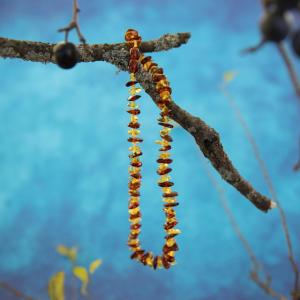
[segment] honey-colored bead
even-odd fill
[[[159,155],[159,158],[166,159],[170,157],[172,155],[170,153],[166,152],[162,153]]]
[[[129,91],[131,95],[135,95],[141,92],[143,90],[140,88],[136,87],[132,86],[134,87],[131,87]]]
[[[172,247],[176,242],[174,238],[171,238],[167,240],[166,243],[166,244],[168,247]]]
[[[139,35],[137,31],[133,29],[128,29],[125,34],[125,40],[127,41],[131,41],[135,39],[138,39],[139,37]]]
[[[170,235],[175,235],[173,234],[177,235],[181,233],[181,231],[180,230],[175,228],[170,228],[172,229],[167,230],[167,233]]]
[[[133,219],[129,219],[129,220],[131,223],[132,224],[137,224],[141,222],[141,218],[137,218]]]
[[[130,209],[128,210],[129,214],[133,214],[133,215],[139,212],[140,210],[140,208],[138,207],[136,208]]]
[[[169,86],[169,82],[165,79],[164,79],[160,80],[160,81],[156,83],[156,90],[158,90],[164,87],[168,87]]]

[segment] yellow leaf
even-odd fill
[[[77,247],[73,247],[75,246],[69,248],[63,245],[58,245],[56,249],[58,253],[62,255],[63,256],[67,257],[71,262],[75,262],[77,258]]]
[[[86,268],[79,266],[75,266],[73,269],[73,273],[75,277],[76,277],[82,282],[81,291],[82,295],[87,295],[87,287],[89,282],[89,278],[88,271],[87,272]]]
[[[102,260],[101,259],[97,259],[95,260],[90,264],[89,268],[89,272],[92,274],[94,273],[97,268],[101,266],[102,262]]]
[[[64,280],[65,276],[64,272],[58,272],[51,277],[48,283],[48,293],[50,300],[64,300]]]
[[[66,246],[62,245],[58,245],[56,249],[58,253],[64,256],[68,256],[67,255],[69,251],[69,250]]]
[[[224,73],[223,79],[225,83],[229,83],[231,81],[237,76],[237,72],[235,71],[228,71]]]

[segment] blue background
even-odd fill
[[[54,251],[57,244],[75,245],[79,247],[79,262],[84,265],[98,257],[103,259],[103,265],[94,276],[90,289],[92,298],[109,300],[122,299],[192,300],[201,299],[269,299],[249,278],[250,261],[231,227],[203,165],[202,157],[192,137],[179,127],[174,130],[173,175],[181,204],[177,209],[182,233],[179,237],[178,265],[168,271],[154,271],[130,260],[126,244],[128,231],[127,208],[128,154],[126,101],[128,90],[124,86],[129,74],[117,72],[114,66],[101,62],[80,64],[70,71],[65,71],[54,65],[1,59],[0,130],[0,277],[30,295],[39,299],[47,299],[47,280],[57,271],[69,269],[69,263]],[[173,88],[174,100],[185,109],[201,117],[221,134],[224,146],[237,168],[259,191],[268,194],[256,160],[241,128],[220,89],[223,73],[228,70],[236,70],[240,74],[229,87],[258,143],[287,216],[296,255],[299,259],[300,244],[299,239],[299,174],[291,170],[298,157],[299,105],[282,61],[274,45],[268,45],[256,54],[242,57],[239,50],[257,42],[260,37],[257,24],[261,11],[258,1],[247,0],[187,1],[94,1],[81,2],[80,25],[88,43],[111,43],[123,41],[124,32],[131,27],[138,29],[144,40],[156,38],[166,33],[191,32],[192,37],[188,44],[177,49],[151,55],[164,68]],[[287,294],[292,288],[293,278],[277,210],[264,215],[214,173],[216,178],[226,191],[230,204],[243,232],[272,276],[275,289]],[[45,1],[0,0],[0,36],[34,41],[57,42],[64,38],[56,30],[69,22],[71,15],[71,1]],[[158,128],[156,121],[158,110],[147,95],[143,95],[141,116],[144,156],[142,199],[143,227],[142,242],[145,248],[160,252],[164,237],[160,192],[156,184],[156,165]],[[14,299],[6,291],[0,290],[0,300]],[[77,38],[73,32],[70,38],[77,43]]]

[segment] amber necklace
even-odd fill
[[[130,136],[127,140],[132,144],[130,148],[130,163],[129,172],[130,176],[129,185],[129,210],[130,232],[128,240],[128,245],[132,252],[131,258],[136,260],[155,269],[163,267],[169,269],[171,265],[175,265],[175,253],[178,249],[175,238],[181,231],[174,227],[178,224],[174,207],[179,204],[176,200],[177,192],[172,191],[172,187],[174,183],[170,181],[170,173],[172,170],[169,166],[172,162],[170,153],[172,140],[170,133],[173,126],[170,122],[168,104],[172,101],[171,96],[171,89],[162,68],[152,61],[150,56],[146,57],[138,50],[141,43],[141,38],[136,30],[128,29],[125,35],[125,39],[130,49],[130,58],[128,66],[130,74],[130,79],[125,85],[130,88],[130,94],[128,101],[130,119],[128,132]],[[161,140],[155,142],[161,146],[159,157],[157,160],[158,164],[157,172],[160,177],[157,184],[162,188],[162,193],[164,205],[165,219],[164,229],[166,233],[165,240],[161,255],[155,255],[151,252],[142,249],[139,239],[139,235],[141,231],[140,190],[142,177],[141,172],[142,163],[140,159],[143,154],[139,145],[143,140],[140,137],[140,124],[138,121],[138,117],[140,110],[136,102],[140,97],[141,88],[136,87],[137,82],[134,74],[138,71],[139,61],[142,65],[143,69],[151,74],[153,80],[156,84],[156,89],[160,96],[158,104],[161,111],[158,120],[158,124],[162,126],[160,133]]]

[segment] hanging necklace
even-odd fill
[[[128,106],[130,110],[126,111],[130,114],[129,131],[128,129],[129,136],[128,140],[131,144],[130,151],[130,165],[129,169],[130,179],[128,184],[130,197],[128,206],[129,210],[130,232],[128,240],[128,245],[132,252],[131,258],[155,269],[164,267],[166,269],[175,264],[175,252],[179,250],[175,238],[181,231],[175,227],[178,223],[176,218],[176,214],[174,208],[179,204],[176,200],[178,193],[172,190],[174,183],[170,181],[170,173],[172,170],[169,166],[172,162],[170,153],[172,140],[170,133],[173,126],[170,122],[168,104],[172,101],[171,96],[171,89],[168,81],[166,77],[163,73],[163,69],[153,62],[150,56],[146,57],[138,50],[141,43],[141,38],[136,30],[128,29],[125,35],[125,39],[130,49],[130,58],[128,66],[130,74],[130,80],[125,84],[129,88]],[[138,117],[140,110],[136,102],[140,97],[141,87],[136,87],[137,83],[135,74],[138,70],[139,63],[141,63],[143,69],[149,73],[156,85],[156,89],[160,96],[158,103],[161,112],[158,120],[158,124],[163,127],[160,131],[161,140],[155,142],[161,146],[159,156],[157,160],[158,166],[157,172],[160,177],[158,183],[162,190],[162,194],[164,205],[165,220],[164,229],[166,233],[165,240],[161,255],[154,255],[152,252],[142,249],[139,239],[139,235],[141,231],[140,190],[142,177],[141,172],[142,163],[140,159],[142,155],[140,144],[144,141],[140,136]]]

